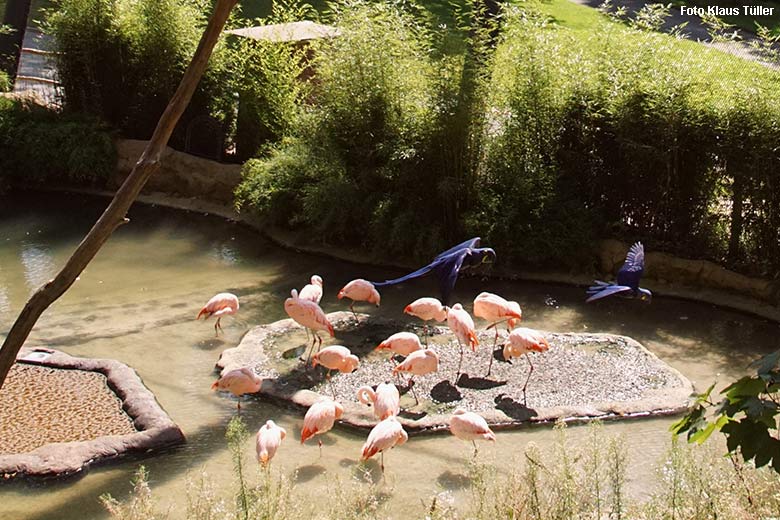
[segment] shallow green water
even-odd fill
[[[291,252],[275,247],[247,228],[213,217],[139,205],[130,213],[131,223],[119,229],[68,293],[45,313],[27,344],[50,346],[78,356],[117,358],[133,367],[188,437],[187,445],[142,461],[149,468],[154,493],[181,516],[185,502],[185,480],[204,470],[221,485],[217,492],[227,493],[233,481],[223,433],[235,410],[235,402],[210,391],[214,364],[223,349],[236,345],[251,326],[284,318],[283,302],[292,287],[301,288],[315,272],[325,279],[323,306],[327,312],[346,308],[334,295],[351,278],[384,279],[401,273]],[[468,279],[460,280],[453,299],[469,302],[483,289],[520,301],[527,326],[556,331],[612,332],[632,336],[703,388],[717,377],[724,382],[744,372],[750,360],[776,346],[780,325],[707,305],[659,297],[649,306],[620,301],[586,307],[583,290],[566,286]],[[0,200],[0,340],[30,293],[53,275],[106,205],[106,200],[62,195],[18,195]],[[416,438],[386,456],[388,502],[386,512],[397,519],[420,509],[420,500],[449,489],[456,506],[463,503],[469,446],[448,436]],[[96,497],[107,492],[123,498],[130,489],[130,478],[140,462],[136,459],[94,468],[80,479],[48,484],[13,483],[0,485],[0,518],[99,518],[105,515]],[[315,446],[302,446],[294,439],[300,435],[301,416],[254,399],[242,406],[242,414],[253,431],[270,417],[291,433],[274,460],[274,471],[294,475],[301,490],[314,496],[337,477],[345,481],[357,472],[363,436],[337,429],[326,437],[321,459]],[[629,447],[629,490],[638,497],[652,490],[655,463],[668,447],[670,418],[608,423],[607,434],[624,433]],[[553,439],[548,427],[499,433],[497,444],[482,447],[479,456],[506,469],[529,441],[545,445]],[[235,292],[242,302],[239,314],[222,320],[226,334],[215,340],[211,324],[193,319],[210,295],[223,291]],[[367,311],[401,319],[404,304],[434,291],[434,286],[423,283],[383,291],[381,309]],[[586,429],[577,426],[570,430],[574,439],[582,437]],[[253,445],[246,443],[247,457],[253,456]]]

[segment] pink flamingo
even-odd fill
[[[363,386],[358,389],[357,396],[359,402],[373,407],[373,413],[378,420],[383,420],[390,416],[397,416],[400,411],[400,395],[397,388],[394,384],[386,383],[380,383],[377,387],[375,392],[370,386]]]
[[[219,332],[222,328],[220,324],[221,317],[225,315],[232,315],[236,314],[239,308],[239,301],[236,295],[229,293],[219,293],[210,299],[197,315],[196,320],[205,315],[204,321],[213,315],[217,317],[215,325],[215,335],[218,336]]]
[[[371,431],[362,449],[362,460],[367,460],[378,452],[381,454],[380,468],[384,474],[384,468],[383,457],[384,451],[403,444],[408,440],[408,435],[400,424],[395,416],[390,416],[377,424]]]
[[[409,332],[399,332],[392,335],[380,343],[374,350],[387,350],[391,352],[391,360],[392,358],[392,353],[406,357],[413,352],[423,349],[419,339],[419,338],[416,334]]]
[[[483,439],[490,441],[495,441],[496,437],[494,433],[489,427],[485,419],[481,416],[473,412],[467,411],[462,408],[458,408],[453,413],[449,422],[450,431],[456,437],[462,440],[471,441],[474,447],[474,456],[476,456],[478,451],[475,440]]]
[[[490,323],[488,328],[495,328],[495,334],[493,347],[491,348],[489,366],[486,376],[490,375],[492,367],[493,355],[493,351],[496,345],[499,333],[498,328],[499,323],[506,322],[510,330],[521,320],[522,314],[518,302],[510,302],[495,294],[487,292],[482,292],[475,298],[473,306],[474,316],[482,318]]]
[[[258,462],[265,468],[274,456],[282,441],[286,436],[286,430],[278,425],[272,420],[268,420],[258,431],[256,435],[256,452]]]
[[[427,321],[434,320],[440,322],[446,321],[447,317],[447,308],[438,299],[430,297],[424,297],[416,300],[404,308],[404,313],[417,317],[424,321],[424,335],[428,336],[428,328]]]
[[[310,280],[310,283],[302,288],[299,294],[299,299],[306,300],[319,304],[323,294],[323,279],[318,275],[313,275]],[[308,339],[308,329],[306,329],[307,335],[307,341]]]
[[[349,307],[356,320],[357,318],[353,306],[356,301],[365,301],[374,304],[378,307],[380,303],[381,296],[372,283],[364,279],[355,279],[346,284],[338,293],[337,298],[342,299],[346,297],[352,300]]]
[[[310,280],[310,283],[302,288],[299,294],[299,299],[306,300],[319,304],[321,300],[323,292],[323,281],[321,277],[317,275],[313,275]]]
[[[337,370],[342,373],[350,373],[357,369],[359,362],[358,357],[352,354],[348,348],[340,345],[332,345],[321,350],[312,357],[312,366],[315,367],[319,364],[328,369],[327,376],[326,376],[330,383],[335,399],[336,395],[330,376],[330,370]]]
[[[316,331],[319,330],[327,330],[330,336],[334,337],[334,330],[332,326],[329,322],[324,312],[317,303],[299,298],[297,291],[294,288],[291,292],[291,297],[285,300],[284,307],[287,314],[297,323],[306,328],[311,330],[313,335],[312,344],[305,363],[307,366],[311,356],[315,343],[319,341],[318,351],[322,344],[322,340]]]
[[[528,328],[520,327],[513,330],[510,334],[508,340],[503,349],[503,356],[505,360],[534,352],[546,352],[549,348],[549,344],[542,334],[535,330]],[[530,355],[526,355],[530,367],[528,375],[523,388],[524,405],[527,406],[526,393],[527,386],[534,368],[531,360]]]
[[[420,404],[413,386],[413,377],[425,375],[438,371],[439,355],[431,349],[426,349],[413,352],[402,362],[393,369],[394,376],[400,372],[405,372],[411,374],[409,380],[409,385],[412,389],[412,392],[417,404]]]
[[[237,407],[240,413],[240,396],[251,393],[256,393],[260,391],[263,380],[254,371],[247,367],[241,367],[227,372],[211,385],[211,390],[228,391],[238,398]]]
[[[472,348],[472,351],[476,351],[476,347],[479,343],[472,318],[463,308],[460,303],[456,303],[453,307],[449,309],[447,318],[448,326],[456,337],[460,348],[460,356],[458,368],[455,379],[457,380],[461,372],[463,353],[463,344],[466,343]]]
[[[344,410],[341,404],[327,398],[316,402],[308,409],[305,415],[301,436],[301,444],[316,435],[321,435],[332,429],[336,420],[342,417]],[[318,437],[318,443],[321,457],[322,442]]]

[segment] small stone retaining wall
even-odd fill
[[[39,348],[22,350],[17,359],[21,362],[42,366],[62,369],[97,372],[105,376],[109,387],[122,402],[122,407],[132,421],[136,432],[123,435],[107,435],[84,441],[50,443],[25,453],[0,455],[0,476],[5,479],[25,477],[46,478],[64,477],[81,473],[93,464],[133,454],[144,454],[184,443],[185,437],[180,429],[160,406],[151,391],[147,389],[133,369],[115,360],[101,359],[77,358],[56,350]],[[0,424],[0,435],[4,430]]]

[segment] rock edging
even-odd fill
[[[5,480],[23,477],[38,478],[60,478],[82,473],[92,465],[134,454],[148,453],[184,443],[184,434],[157,402],[155,397],[132,368],[118,361],[109,359],[78,358],[53,349],[41,348],[24,348],[16,359],[21,362],[54,368],[94,371],[105,375],[109,386],[121,400],[123,408],[132,420],[137,432],[132,434],[105,436],[86,441],[47,444],[27,453],[0,455],[0,474]]]

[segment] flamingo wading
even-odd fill
[[[332,429],[335,421],[342,417],[344,410],[343,406],[339,403],[327,398],[316,402],[307,410],[305,415],[301,435],[301,445],[310,438],[323,434]],[[322,441],[318,438],[318,443],[320,451],[320,457],[322,450]]]
[[[408,435],[405,431],[400,423],[395,416],[391,416],[381,421],[371,430],[367,439],[362,449],[362,460],[367,460],[379,452],[381,457],[380,464],[380,468],[384,474],[384,466],[383,457],[384,451],[403,444],[408,440]]]
[[[266,467],[274,456],[282,441],[286,436],[286,430],[278,425],[272,420],[268,420],[258,431],[256,435],[256,453],[258,462],[263,466]]]
[[[204,316],[204,321],[213,316],[217,317],[214,327],[216,337],[222,329],[220,322],[222,316],[236,314],[239,308],[239,301],[237,296],[231,293],[219,293],[208,300],[205,306],[201,309],[196,318],[197,321],[201,316]]]

